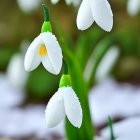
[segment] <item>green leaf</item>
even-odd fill
[[[104,33],[103,31],[96,29],[92,30],[89,30],[81,33],[79,36],[78,40],[76,44],[76,55],[77,55],[83,69],[84,69],[87,62],[90,56],[96,45],[100,40],[103,37]]]
[[[110,131],[110,140],[115,140],[115,138],[113,128],[113,122],[111,117],[108,117],[108,123]]]
[[[113,43],[115,38],[114,37],[112,34],[111,36],[109,36],[105,38],[98,43],[95,48],[92,52],[91,56],[90,56],[86,66],[84,74],[85,74],[86,80],[88,84],[89,88],[94,83],[96,79],[95,78],[97,70],[98,67],[102,59],[109,49]]]

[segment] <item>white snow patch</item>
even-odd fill
[[[94,121],[95,125],[100,125],[106,122],[107,122],[108,116],[115,117],[117,116],[122,117],[126,117],[133,116],[139,114],[140,114],[140,87],[136,87],[132,85],[128,84],[119,84],[114,80],[110,78],[107,79],[102,82],[102,83],[94,87],[91,91],[89,97],[90,106],[91,110],[92,118]]]
[[[116,140],[139,140],[140,138],[140,117],[133,117],[135,118],[130,118],[125,120],[118,123],[116,123],[113,125],[115,137],[116,137]],[[109,139],[110,134],[109,129],[110,128],[106,128],[102,130],[101,134],[104,138]]]
[[[44,138],[48,135],[52,133],[56,133],[62,135],[63,137],[64,133],[63,127],[64,129],[62,122],[60,125],[53,129],[47,129],[45,125],[45,114],[44,109],[45,111],[45,106],[29,106],[24,109],[14,108],[16,109],[8,110],[3,111],[5,110],[0,111],[0,119],[0,135],[12,137],[20,137],[29,136],[33,135],[39,138]]]
[[[16,89],[12,87],[11,86],[9,83],[9,82],[6,76],[2,74],[0,74],[0,109],[6,110],[4,109],[9,108],[19,105],[20,103],[21,105],[21,103],[24,99],[25,96],[23,92]]]
[[[45,138],[52,134],[59,134],[60,136],[64,136],[64,124],[62,123],[58,126],[52,129],[47,129],[45,125],[45,106],[41,105],[32,105],[28,106],[25,108],[20,108],[19,105],[24,101],[25,93],[19,90],[17,90],[10,85],[6,75],[0,74],[0,135],[5,137],[12,137],[16,138],[29,136],[33,135],[37,137],[38,138]]]

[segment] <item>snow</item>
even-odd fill
[[[0,135],[12,137],[20,137],[29,136],[33,135],[39,138],[44,138],[48,135],[52,133],[57,133],[60,135],[64,135],[63,132],[63,124],[61,124],[55,128],[53,129],[47,129],[45,125],[45,118],[44,113],[45,115],[44,109],[45,111],[45,106],[28,106],[27,108],[21,109],[17,108],[9,110],[1,110],[0,113],[2,114],[0,117]]]
[[[113,125],[115,137],[116,137],[116,140],[139,140],[140,138],[139,133],[140,135],[140,117],[132,117],[134,118],[130,118],[120,122]],[[102,130],[101,134],[105,139],[109,139],[110,132],[109,134],[109,128],[106,128]]]
[[[0,135],[2,136],[18,138],[19,137],[24,137],[33,135],[39,138],[45,138],[45,137],[55,133],[55,134],[59,134],[60,136],[64,136],[64,123],[61,123],[60,125],[53,129],[47,129],[45,125],[45,108],[47,108],[43,105],[30,105],[24,108],[21,108],[19,107],[24,100],[25,98],[25,94],[24,92],[12,87],[8,80],[7,75],[1,74],[0,75],[0,91],[1,95],[0,100]]]
[[[132,85],[128,84],[119,84],[114,80],[112,78],[108,78],[98,85],[94,87],[93,88],[90,93],[89,98],[90,105],[92,117],[93,121],[94,119],[94,123],[97,127],[97,125],[101,125],[107,121],[108,116],[115,117],[117,116],[122,117],[127,117],[134,116],[138,114],[140,114],[140,87],[136,87]]]
[[[115,133],[117,137],[117,140],[122,140],[126,139],[128,140],[133,139],[137,140],[138,136],[140,132],[140,117],[133,117],[140,114],[140,88],[129,84],[118,84],[113,78],[108,78],[101,83],[92,88],[89,96],[90,110],[91,108],[92,118],[96,126],[107,122],[107,119],[109,115],[113,117],[119,116],[129,118],[119,123],[115,123],[114,126]],[[63,137],[64,135],[64,122],[55,128],[51,129],[47,129],[45,125],[45,105],[29,105],[23,108],[19,107],[25,98],[25,92],[21,91],[14,88],[10,85],[6,75],[0,73],[0,91],[1,95],[0,102],[0,135],[2,136],[18,138],[19,137],[24,137],[33,135],[39,138],[44,138],[49,136],[52,134],[57,134]],[[101,131],[101,137],[96,137],[96,140],[104,140],[108,139],[109,133],[107,128]]]
[[[20,104],[21,104],[21,103],[24,99],[25,95],[22,93],[23,92],[16,89],[11,87],[11,85],[10,85],[8,80],[6,76],[1,74],[0,75],[0,110],[3,109],[11,108],[16,106]]]

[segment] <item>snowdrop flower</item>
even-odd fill
[[[22,11],[26,13],[30,12],[36,9],[37,9],[40,4],[40,0],[17,0],[17,2]]]
[[[15,54],[11,59],[7,69],[7,77],[9,81],[12,86],[18,89],[20,89],[24,88],[26,82],[28,77],[28,73],[24,70],[23,63],[24,63],[24,59],[22,54],[18,53],[19,54]]]
[[[66,4],[69,5],[73,4],[75,6],[79,5],[81,0],[65,0]],[[52,5],[53,4],[56,4],[60,1],[58,0],[51,0]]]
[[[99,26],[104,30],[109,32],[109,30],[110,32],[113,26],[113,15],[110,5],[107,0],[83,0],[79,9],[77,17],[77,26],[79,30],[85,30],[89,28],[93,23],[95,21],[98,25]]]
[[[80,103],[76,94],[70,85],[70,79],[69,75],[63,75],[60,82],[60,86],[57,92],[53,95],[48,104],[46,108],[45,114],[46,116],[46,124],[48,128],[51,128],[57,126],[64,118],[66,116],[73,126],[80,128],[82,123],[82,111]]]
[[[140,10],[140,0],[128,0],[127,10],[130,15],[133,16],[137,14],[138,14],[138,13]]]
[[[60,71],[62,66],[62,51],[60,46],[56,38],[51,32],[52,31],[50,21],[49,23],[48,10],[46,6],[44,6],[45,20],[45,21],[43,24],[41,32],[42,31],[38,37],[36,37],[29,47],[25,56],[24,64],[26,72],[27,71],[31,71],[37,68],[41,62],[47,71],[48,70],[50,73],[58,75]]]
[[[62,52],[59,43],[57,41],[56,37],[50,32],[46,32],[42,33],[33,41],[29,47],[25,56],[24,66],[26,71],[31,71],[38,67],[41,61],[46,70],[53,74],[59,74],[60,71],[62,66]]]

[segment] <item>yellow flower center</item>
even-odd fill
[[[39,48],[38,52],[40,56],[44,56],[47,55],[47,50],[45,45],[40,45]]]

